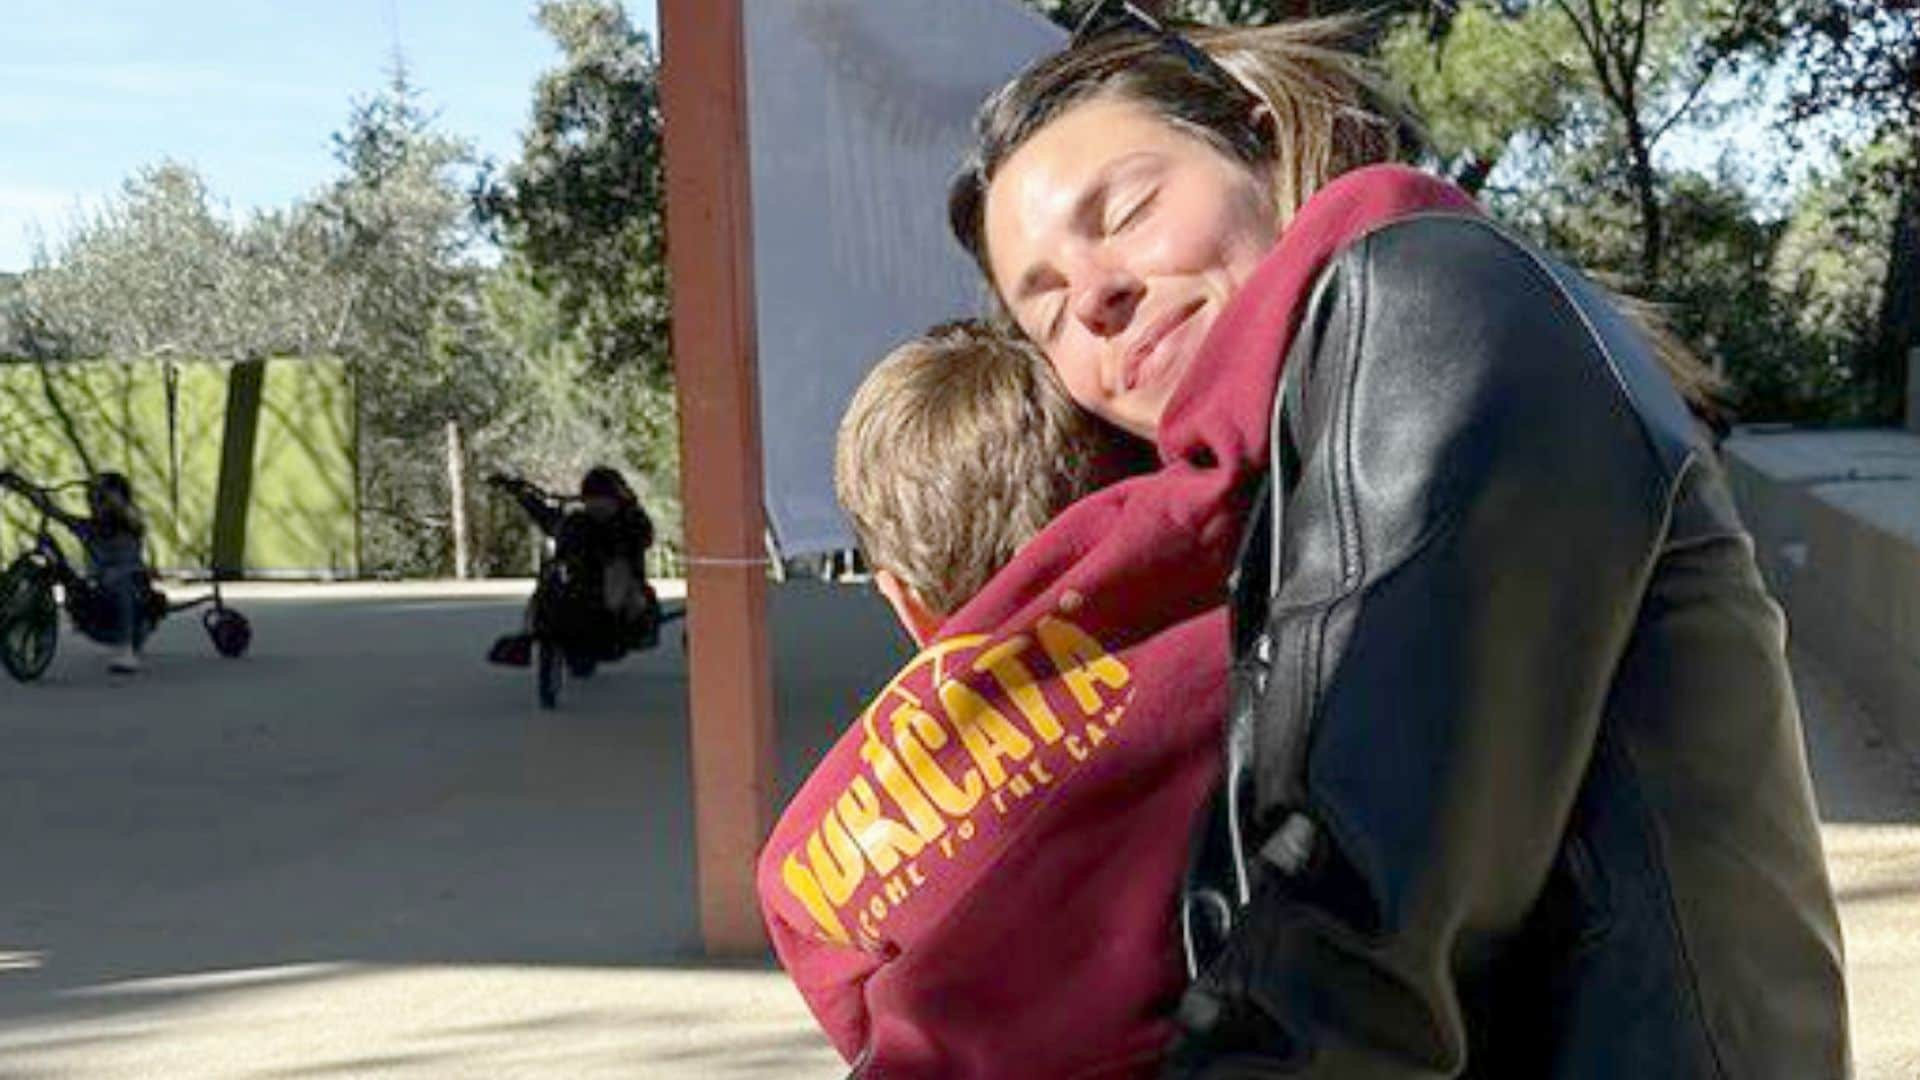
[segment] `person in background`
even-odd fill
[[[144,522],[136,506],[129,478],[118,471],[98,471],[87,485],[87,514],[70,514],[39,488],[27,484],[10,471],[0,471],[0,484],[26,498],[42,512],[71,531],[84,547],[89,569],[88,585],[96,592],[85,602],[97,605],[104,631],[103,640],[114,648],[108,670],[119,675],[139,672],[147,622],[140,617],[140,607],[150,582],[144,555]]]
[[[646,646],[645,635],[657,632],[657,598],[645,575],[645,558],[654,541],[654,525],[621,473],[611,466],[597,466],[587,471],[580,482],[578,507],[570,510],[532,485],[512,478],[496,477],[492,482],[512,495],[541,531],[555,540],[555,558],[569,562],[581,576],[578,581],[581,596],[593,598],[621,647]],[[522,666],[530,661],[531,635],[525,631],[497,639],[489,657],[495,662]]]

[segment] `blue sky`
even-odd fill
[[[77,211],[96,205],[139,167],[170,157],[193,165],[234,214],[288,203],[324,183],[334,172],[329,137],[346,120],[350,99],[379,87],[391,65],[396,40],[443,131],[471,139],[481,154],[504,160],[515,154],[537,76],[558,61],[557,51],[532,21],[530,0],[71,0],[8,0],[0,73],[0,271],[18,271],[30,264],[35,231],[53,244]],[[654,0],[625,0],[631,18],[657,40]]]
[[[76,215],[96,206],[138,168],[170,157],[194,165],[233,215],[288,203],[314,190],[335,173],[328,137],[345,121],[351,100],[382,85],[397,43],[443,130],[472,140],[480,154],[502,161],[515,155],[536,77],[557,62],[557,51],[530,19],[534,0],[6,0],[4,60],[0,60],[0,272],[27,268],[38,237],[55,246]],[[1661,145],[1661,163],[1709,170],[1727,154],[1776,209],[1790,186],[1767,175],[1779,165],[1794,179],[1828,160],[1824,153],[1786,154],[1756,111],[1713,133],[1677,130]],[[623,0],[634,22],[657,39],[654,0]]]

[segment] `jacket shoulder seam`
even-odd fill
[[[1644,448],[1665,480],[1670,484],[1675,480],[1675,467],[1667,465],[1647,421],[1645,407],[1622,372],[1619,360],[1587,310],[1577,301],[1531,245],[1520,240],[1499,224],[1483,216],[1431,211],[1398,218],[1364,234],[1367,239],[1396,226],[1428,221],[1460,223],[1489,232],[1504,245],[1522,255],[1534,276],[1568,309],[1578,318],[1593,351],[1604,365],[1617,392],[1632,414]]]

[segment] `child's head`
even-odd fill
[[[621,473],[613,467],[601,465],[586,471],[580,483],[579,492],[584,508],[589,515],[597,520],[609,520],[622,509],[634,503],[636,499]]]
[[[1033,347],[980,321],[944,323],[899,346],[871,371],[853,397],[839,429],[835,468],[836,488],[883,592],[915,638],[922,641],[977,591],[1062,509],[1118,473],[1125,454],[1116,434],[1073,404]]]
[[[129,478],[121,472],[106,470],[95,473],[87,487],[89,514],[97,521],[118,528],[138,528],[139,518]]]

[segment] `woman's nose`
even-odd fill
[[[1130,323],[1144,290],[1140,282],[1131,275],[1113,271],[1099,273],[1076,297],[1074,315],[1095,336],[1110,337],[1124,330]]]

